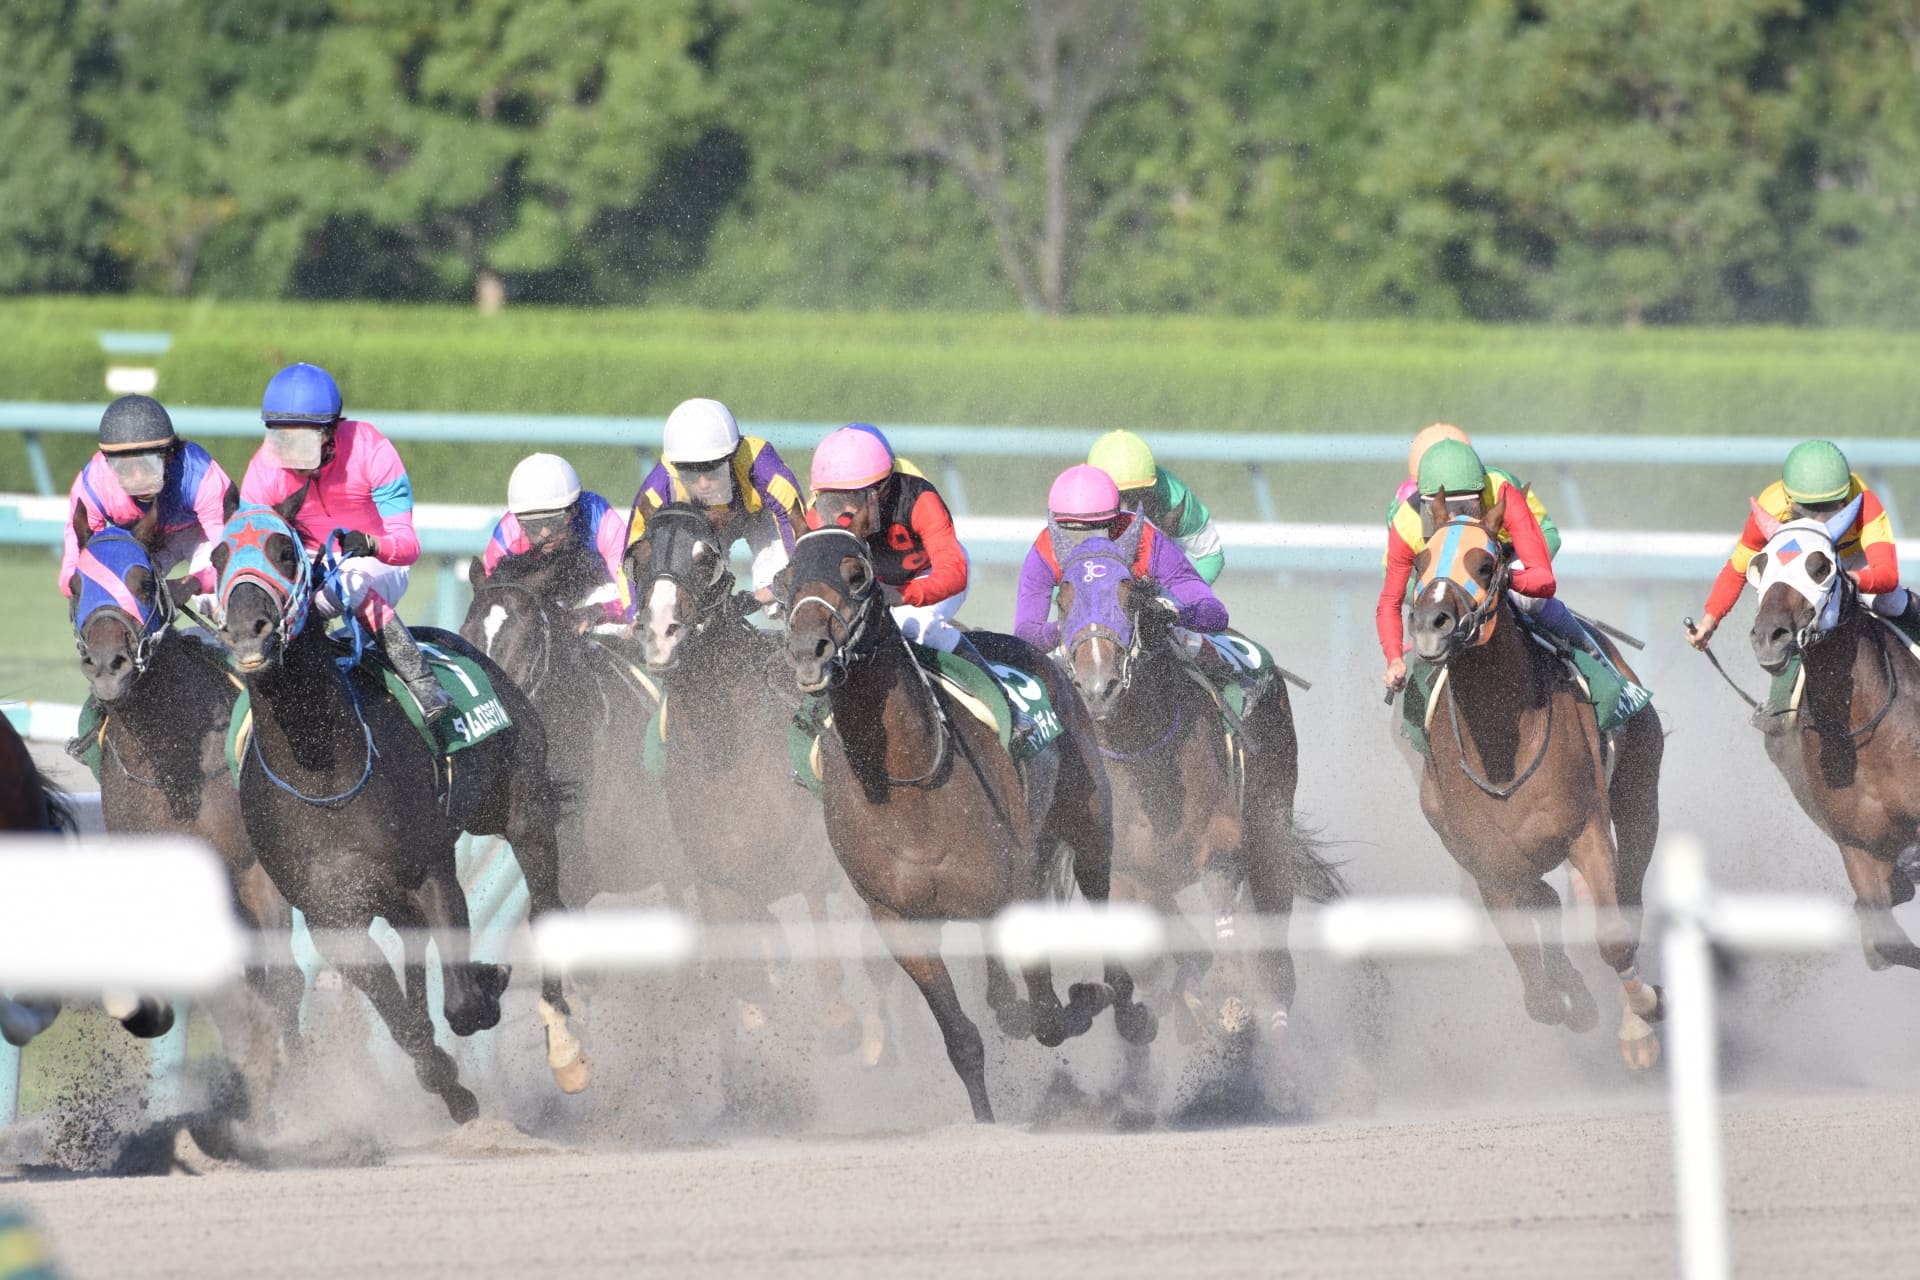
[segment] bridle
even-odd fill
[[[1415,595],[1416,607],[1421,598],[1435,597],[1436,588],[1443,595],[1451,595],[1458,604],[1458,623],[1448,637],[1445,650],[1431,661],[1440,666],[1460,651],[1478,646],[1485,639],[1484,632],[1504,602],[1511,569],[1510,561],[1497,539],[1488,536],[1491,549],[1498,559],[1498,567],[1491,583],[1483,585],[1472,579],[1463,580],[1452,575],[1451,570],[1459,551],[1453,548],[1454,534],[1467,527],[1480,528],[1479,522],[1463,516],[1450,521],[1440,530],[1452,531],[1430,565],[1431,576],[1420,579]]]
[[[711,526],[704,518],[690,511],[663,509],[653,513],[647,525],[648,553],[645,576],[640,578],[636,604],[643,610],[654,585],[663,580],[673,583],[685,598],[693,602],[692,634],[699,634],[715,621],[716,607],[732,595],[737,583],[724,549],[716,544]],[[710,582],[700,583],[689,573],[672,566],[653,568],[661,545],[654,537],[661,528],[683,526],[697,545],[708,545],[721,560],[722,571]],[[689,552],[687,557],[690,568],[693,554]]]
[[[542,683],[551,672],[552,658],[552,618],[547,608],[546,599],[541,593],[522,583],[496,580],[488,580],[484,585],[487,590],[513,593],[529,602],[538,621],[536,629],[540,639],[537,660],[529,665],[526,678],[517,682],[529,698],[533,698]]]

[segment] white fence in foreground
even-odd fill
[[[108,987],[179,997],[201,994],[231,980],[250,946],[231,916],[221,867],[211,851],[183,841],[83,840],[64,848],[43,838],[16,837],[0,843],[0,989],[81,997]],[[1681,1271],[1690,1280],[1717,1280],[1730,1272],[1720,1136],[1714,970],[1710,950],[1807,952],[1854,946],[1854,916],[1838,902],[1801,896],[1718,893],[1707,880],[1703,850],[1689,837],[1664,841],[1656,860],[1650,943],[1658,949],[1668,1006],[1665,1037]],[[539,960],[572,970],[639,971],[678,968],[700,957],[762,960],[765,929],[708,929],[670,910],[589,912],[545,922],[531,936]],[[949,956],[994,954],[1014,964],[1033,960],[1144,959],[1171,949],[1163,920],[1138,906],[1079,906],[1020,906],[976,927],[930,926],[922,936]],[[1356,897],[1291,920],[1290,945],[1340,959],[1452,957],[1498,942],[1497,924],[1462,899]],[[871,930],[829,930],[817,952],[856,956],[872,951]],[[1235,947],[1256,948],[1287,920],[1236,921]],[[19,1056],[0,1048],[0,1085],[11,1085]]]

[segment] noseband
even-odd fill
[[[808,594],[794,601],[788,608],[788,630],[800,609],[810,604],[817,604],[827,613],[830,621],[840,625],[844,638],[835,643],[833,654],[826,662],[828,686],[833,687],[843,683],[852,665],[869,657],[874,647],[870,641],[878,593],[878,580],[874,577],[863,591],[848,595],[844,602],[852,615],[821,595]],[[830,624],[827,638],[833,639]]]
[[[1451,567],[1464,549],[1451,550],[1444,561],[1436,558],[1431,568],[1434,575],[1421,580],[1415,594],[1415,606],[1438,585],[1455,598],[1459,606],[1459,623],[1448,638],[1445,650],[1432,661],[1442,663],[1462,650],[1480,645],[1488,622],[1495,617],[1505,597],[1510,570],[1509,560],[1498,541],[1489,535],[1490,546],[1498,558],[1498,569],[1492,583],[1484,589],[1476,582],[1453,577]],[[1459,522],[1478,528],[1477,522]],[[1450,521],[1452,528],[1461,527]]]
[[[712,583],[698,583],[691,575],[674,567],[654,568],[654,562],[660,551],[660,542],[650,542],[646,577],[641,580],[641,589],[636,599],[636,607],[644,610],[653,586],[663,580],[673,583],[694,605],[695,616],[691,631],[697,634],[705,630],[713,620],[712,615],[716,607],[731,596],[736,584],[730,563]],[[650,517],[648,534],[651,538],[663,527],[682,526],[696,542],[718,543],[710,523],[703,518],[685,510],[660,510]],[[725,561],[726,549],[716,545],[716,551]],[[690,550],[687,556],[689,568],[693,560]]]
[[[135,678],[145,673],[175,616],[172,597],[141,546],[130,537],[115,530],[102,532],[80,553],[78,565],[81,579],[75,627],[75,645],[82,658],[88,654],[84,633],[93,616],[104,611],[127,631],[130,644]],[[122,574],[137,563],[152,574],[155,600],[151,610],[144,609],[126,586]],[[108,563],[97,552],[107,550],[111,559],[125,564]],[[137,552],[137,562],[130,555]]]

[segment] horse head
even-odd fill
[[[1060,563],[1059,607],[1061,615],[1061,636],[1073,682],[1097,722],[1110,718],[1132,679],[1134,659],[1141,647],[1141,626],[1137,625],[1131,555],[1109,538],[1095,535],[1079,541]]]
[[[76,503],[73,520],[79,554],[76,569],[69,582],[76,642],[84,674],[97,701],[109,705],[125,697],[147,667],[174,618],[173,601],[152,562],[150,547],[133,531],[110,526],[96,534],[90,532],[85,509]]]
[[[1759,608],[1749,637],[1760,665],[1771,674],[1779,674],[1791,659],[1839,626],[1850,591],[1843,585],[1849,581],[1839,562],[1837,547],[1856,518],[1863,498],[1857,498],[1829,517],[1807,517],[1781,523],[1753,502],[1754,520],[1767,543],[1749,562],[1746,576],[1759,598]]]
[[[786,656],[794,668],[798,685],[803,692],[820,693],[843,678],[849,665],[863,656],[878,633],[872,625],[877,616],[884,617],[874,565],[866,542],[845,529],[829,527],[802,535],[782,576],[786,613]]]
[[[1443,663],[1459,652],[1485,643],[1495,631],[1504,594],[1507,567],[1505,555],[1497,536],[1504,510],[1504,496],[1482,518],[1457,514],[1435,525],[1431,536],[1415,560],[1416,590],[1412,608],[1412,629],[1416,653],[1427,662]]]
[[[287,646],[302,632],[314,597],[312,565],[291,522],[304,496],[304,490],[276,508],[257,504],[240,506],[229,518],[211,558],[219,574],[217,593],[222,615],[221,636],[242,672],[251,673],[270,668],[282,660]]]
[[[639,638],[643,660],[652,671],[665,672],[679,665],[686,638],[700,633],[731,596],[733,581],[727,550],[702,509],[679,502],[664,505],[647,517],[645,533],[627,549],[623,566],[637,605],[631,632]]]
[[[469,581],[474,594],[459,633],[499,665],[516,684],[531,694],[553,667],[557,649],[576,642],[572,622],[578,610],[603,601],[614,588],[607,582],[605,564],[593,549],[572,544],[547,554],[525,553],[502,558],[488,574],[478,558],[470,562]]]

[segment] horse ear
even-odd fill
[[[1773,516],[1754,498],[1750,498],[1750,507],[1753,520],[1764,541],[1770,541],[1780,529],[1782,522]]]
[[[1864,494],[1855,498],[1826,521],[1826,530],[1831,541],[1837,544],[1843,539],[1858,517],[1864,498]]]
[[[71,522],[75,536],[77,549],[84,550],[91,538],[92,532],[87,513],[83,503],[76,501],[72,509]]]
[[[1484,513],[1480,523],[1490,533],[1497,537],[1503,526],[1504,518],[1504,511],[1509,491],[1503,488],[1501,493],[1491,508]]]
[[[237,487],[230,480],[226,487],[222,497],[223,523],[230,522],[240,506],[240,499]]]
[[[1444,497],[1438,493],[1421,501],[1418,506],[1421,517],[1423,537],[1431,539],[1443,521]]]
[[[82,586],[82,576],[77,570],[68,578],[69,613],[71,621],[76,621]]]
[[[484,560],[482,556],[473,556],[468,559],[467,577],[470,589],[478,590],[487,578],[484,566]]]
[[[1126,530],[1121,536],[1116,545],[1126,563],[1131,566],[1144,532],[1145,516],[1137,512],[1132,517]]]
[[[150,553],[156,551],[164,540],[159,528],[160,503],[156,500],[140,516],[128,530],[135,540]]]
[[[281,503],[275,505],[274,509],[279,516],[290,525],[293,524],[308,495],[312,482],[310,478],[307,482]]]
[[[231,556],[232,548],[230,544],[224,541],[214,546],[210,554],[210,559],[219,577],[223,577]]]

